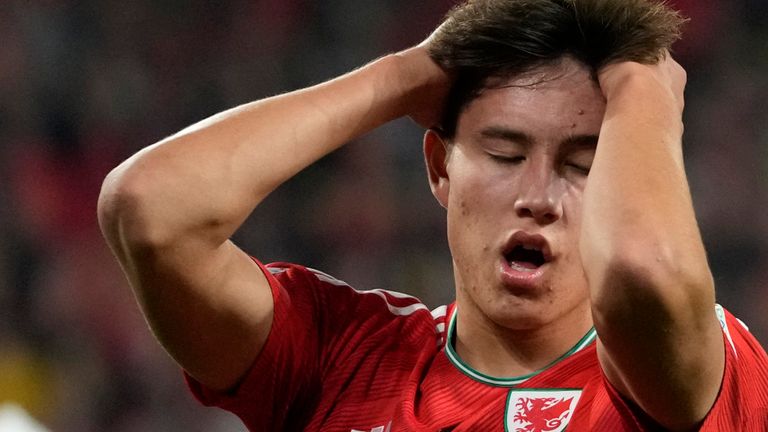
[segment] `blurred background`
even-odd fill
[[[95,209],[101,181],[110,169],[134,152],[198,120],[231,106],[324,81],[390,51],[402,49],[426,37],[452,3],[448,0],[226,0],[133,0],[2,0],[0,12],[0,402],[14,401],[54,431],[244,431],[237,419],[226,413],[197,405],[186,390],[180,372],[157,345],[142,318],[124,278],[98,231]],[[675,53],[689,73],[685,146],[691,185],[717,285],[719,301],[748,324],[764,345],[768,344],[768,109],[768,4],[765,0],[671,1],[693,19]],[[241,247],[266,261],[284,260],[302,263],[329,272],[359,288],[388,288],[415,294],[431,307],[451,301],[453,286],[442,211],[429,192],[420,151],[421,130],[405,119],[381,128],[320,161],[274,193],[236,236]]]

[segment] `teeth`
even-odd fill
[[[521,265],[516,262],[510,262],[509,264],[512,269],[517,271],[528,272],[532,272],[536,271],[536,269],[527,267]]]

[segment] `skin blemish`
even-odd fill
[[[585,111],[582,109],[581,108],[578,112],[578,116],[579,114],[580,116],[585,114]]]
[[[573,123],[571,126],[572,129],[575,129],[577,127],[577,123]]]

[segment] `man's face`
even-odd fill
[[[565,59],[562,64],[541,69],[536,74],[515,78],[485,91],[468,105],[459,118],[456,133],[444,167],[444,176],[440,182],[433,176],[432,185],[437,197],[447,209],[449,243],[453,257],[458,301],[461,309],[470,314],[475,313],[494,324],[513,330],[535,329],[562,319],[581,317],[589,310],[589,292],[579,253],[582,198],[605,110],[604,96],[586,68],[572,59]]]

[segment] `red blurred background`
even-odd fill
[[[14,400],[55,431],[243,431],[237,420],[228,414],[198,406],[186,392],[179,371],[157,345],[139,313],[126,282],[99,234],[94,210],[102,178],[113,167],[135,151],[195,121],[234,105],[315,83],[344,72],[386,52],[404,48],[425,37],[452,3],[446,0],[336,0],[130,1],[5,0],[0,6],[0,320],[0,402]],[[762,104],[768,99],[768,4],[763,0],[696,1],[672,1],[692,19],[674,53],[689,72],[685,148],[692,190],[716,282],[719,301],[746,322],[764,344],[768,344],[768,204],[768,112]],[[235,238],[242,247],[265,260],[297,261],[333,273],[360,288],[390,288],[415,294],[432,307],[452,299],[452,276],[444,231],[444,215],[429,193],[421,161],[419,128],[402,119],[368,135],[312,166],[269,198]]]

